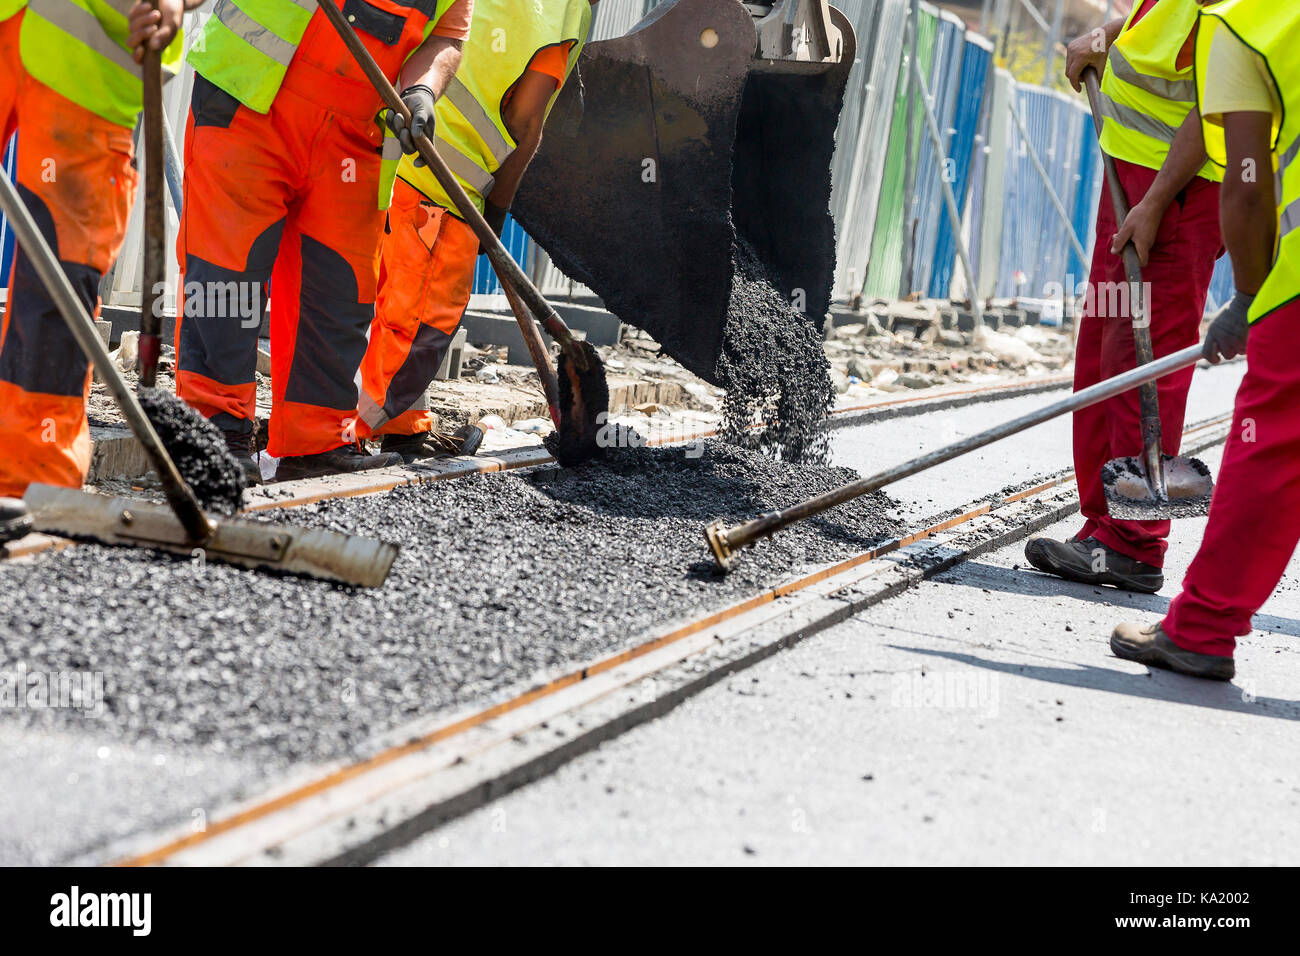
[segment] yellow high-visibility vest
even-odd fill
[[[20,53],[24,68],[30,76],[56,92],[106,120],[130,128],[143,107],[141,66],[135,63],[128,47],[128,12],[134,0],[28,0],[20,32]],[[179,33],[163,54],[164,78],[175,74],[182,55],[182,42]],[[25,5],[21,3],[8,14],[13,15]]]
[[[1275,262],[1248,315],[1252,324],[1300,296],[1300,115],[1300,63],[1295,54],[1295,42],[1300,30],[1300,5],[1272,0],[1224,0],[1203,10],[1196,54],[1198,102],[1203,102],[1205,91],[1215,78],[1207,72],[1214,35],[1228,29],[1265,60],[1285,112],[1280,127],[1275,116],[1273,136],[1274,178],[1277,201],[1278,229]],[[1222,167],[1228,161],[1223,127],[1203,122],[1207,152],[1213,162]],[[1270,170],[1259,170],[1255,175],[1267,176]]]
[[[470,38],[466,43],[459,71],[436,107],[436,148],[480,212],[494,184],[494,174],[517,146],[509,132],[503,116],[502,102],[510,88],[523,76],[535,54],[551,46],[573,44],[568,60],[566,78],[571,75],[590,29],[592,14],[589,0],[476,0]],[[414,166],[413,157],[403,157],[396,173],[435,203],[456,213],[456,208],[428,168]]]
[[[1109,52],[1101,87],[1103,126],[1100,147],[1111,156],[1155,170],[1162,168],[1177,131],[1196,104],[1194,66],[1178,69],[1177,59],[1195,25],[1201,8],[1196,0],[1161,0],[1135,24],[1134,19],[1142,5],[1138,2]],[[1210,181],[1221,182],[1222,172],[1210,161],[1198,173]]]

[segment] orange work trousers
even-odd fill
[[[414,434],[430,430],[433,421],[424,400],[425,390],[435,377],[470,299],[479,242],[470,227],[444,208],[426,200],[418,190],[401,180],[396,183],[387,229],[381,244],[381,273],[375,317],[361,370],[362,386],[358,431],[361,438],[387,434]]]
[[[177,329],[178,394],[225,431],[252,432],[255,419],[257,346],[265,292],[269,280],[273,400],[267,452],[274,457],[315,454],[355,442],[359,370],[373,316],[378,277],[378,248],[385,215],[378,207],[382,131],[376,120],[379,99],[355,67],[326,70],[302,54],[296,57],[268,114],[258,114],[200,76],[195,81],[185,145],[185,200],[177,247],[186,304]]]
[[[0,112],[4,142],[21,129],[15,185],[85,308],[97,314],[99,281],[119,253],[138,179],[132,165],[132,131],[109,122],[37,82],[24,70],[18,48],[22,12],[0,23]],[[16,251],[11,272],[7,304],[0,328],[0,496],[21,496],[32,482],[79,488],[87,475],[91,451],[85,409],[90,383],[89,365],[23,250]]]

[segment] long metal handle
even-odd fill
[[[190,488],[184,482],[135,395],[110,357],[89,316],[13,184],[4,170],[0,168],[0,206],[13,229],[18,242],[23,248],[79,346],[88,356],[120,407],[129,426],[143,446],[162,484],[167,500],[184,528],[197,545],[212,537],[214,528]]]
[[[1107,400],[1133,388],[1193,365],[1201,356],[1201,345],[1195,345],[1077,392],[1062,400],[886,470],[851,483],[785,509],[771,512],[749,522],[729,528],[713,525],[706,530],[706,536],[720,566],[724,568],[734,552],[795,522],[820,513],[888,485],[1055,418]]]
[[[586,372],[587,368],[585,353],[577,347],[570,331],[558,314],[510,255],[499,238],[467,195],[428,137],[421,134],[416,140],[419,152],[463,219],[468,223],[480,241],[503,286],[513,288],[546,329]],[[319,7],[333,26],[387,107],[402,116],[409,124],[411,116],[400,95],[377,64],[339,8],[328,0],[318,0]]]
[[[1160,499],[1167,499],[1163,464],[1162,429],[1159,410],[1158,387],[1154,381],[1143,386],[1139,392],[1140,413],[1143,442],[1143,458],[1148,478]],[[1147,365],[1155,359],[1150,329],[1150,314],[1136,248],[1131,241],[1122,248],[1122,258],[1130,292],[1129,297],[1137,366]],[[1129,205],[1114,159],[1102,149],[1104,168],[1117,226],[1122,225],[1129,213]],[[1099,138],[1102,131],[1102,109],[1098,73],[1090,66],[1083,74],[1095,127]],[[1097,242],[1106,241],[1100,235]]]
[[[143,64],[143,121],[144,164],[143,255],[141,313],[139,343],[139,388],[154,388],[161,345],[161,302],[166,273],[165,243],[166,227],[164,190],[166,173],[164,146],[161,51],[152,50],[146,45]],[[152,0],[153,6],[157,10],[157,0]]]

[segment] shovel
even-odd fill
[[[1155,521],[1207,515],[1215,484],[1209,468],[1199,459],[1163,454],[1157,384],[1152,380],[1141,387],[1139,395],[1143,448],[1142,455],[1116,458],[1102,467],[1103,485],[1111,518]],[[1150,318],[1136,248],[1130,243],[1123,248],[1122,256],[1129,287],[1137,365],[1142,366],[1151,363],[1154,357],[1150,328]],[[1128,202],[1113,158],[1102,151],[1105,173],[1117,223],[1123,223],[1129,212]],[[1097,73],[1091,67],[1083,73],[1095,126],[1099,137],[1102,129],[1100,95]]]
[[[818,514],[913,475],[1055,418],[1107,400],[1136,387],[1194,365],[1201,357],[1202,345],[1195,345],[1077,392],[1062,400],[876,474],[863,478],[782,510],[771,512],[732,528],[716,523],[706,527],[705,534],[719,570],[727,570],[736,552],[796,522]]]
[[[603,424],[602,413],[608,413],[608,387],[602,362],[591,344],[575,339],[564,322],[512,257],[460,185],[427,136],[422,135],[415,140],[420,154],[462,217],[477,235],[510,301],[543,384],[557,430],[556,458],[564,466],[579,464],[600,455],[598,436]],[[337,5],[318,1],[319,9],[324,13],[386,106],[410,123],[410,114],[399,94],[381,70]],[[548,357],[530,318],[521,313],[524,305],[561,347],[558,376],[551,374]],[[556,382],[554,399],[550,383]]]
[[[106,545],[141,547],[242,566],[360,586],[382,586],[399,549],[392,544],[330,532],[278,526],[267,523],[213,518],[205,514],[191,487],[184,481],[137,398],[110,357],[87,312],[8,176],[0,169],[0,207],[75,339],[108,387],[158,475],[167,501],[167,506],[141,500],[109,497],[67,488],[32,483],[24,497],[37,531],[48,534],[97,541]]]

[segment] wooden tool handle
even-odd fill
[[[155,387],[157,366],[161,348],[161,316],[163,291],[166,275],[166,239],[164,133],[162,91],[162,51],[150,49],[146,44],[143,65],[143,101],[144,187],[142,278],[139,350],[139,388]],[[157,0],[152,0],[153,7],[157,10]]]

